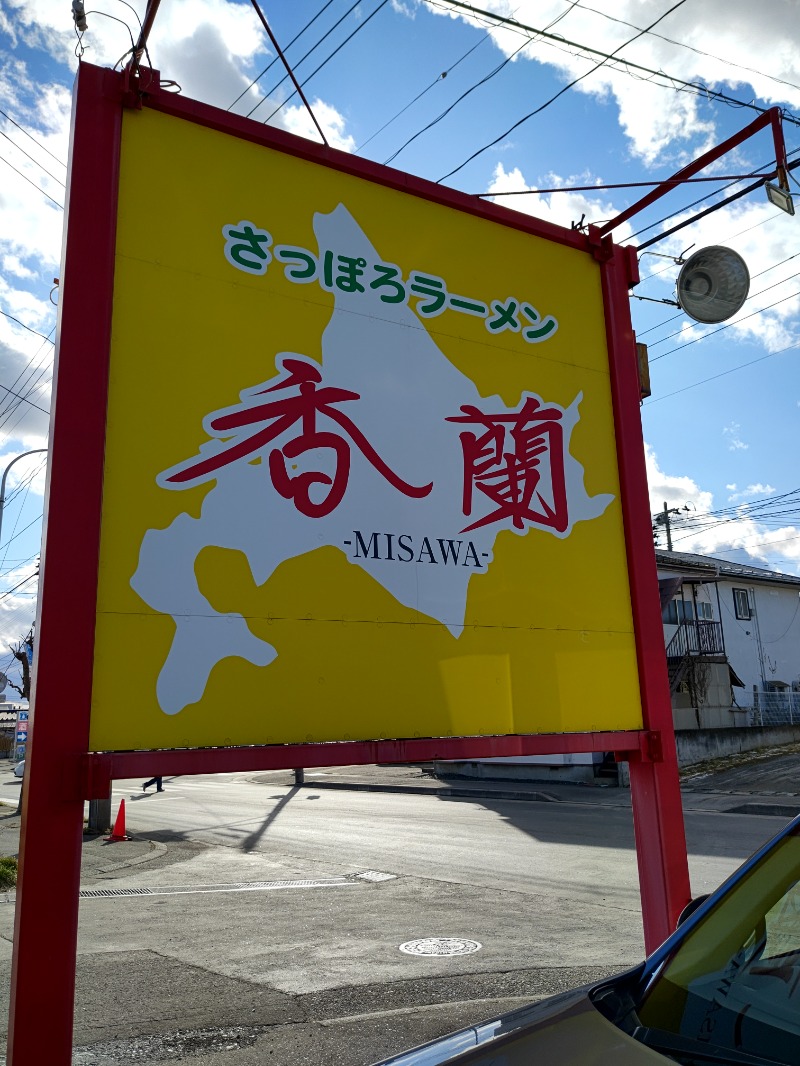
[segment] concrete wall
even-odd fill
[[[800,726],[774,726],[697,730],[676,730],[676,741],[679,766],[690,766],[707,760],[744,752],[800,742]]]
[[[695,709],[692,703],[690,693],[679,688],[672,696],[674,726],[676,730],[714,730],[747,725],[747,708],[732,707],[733,697],[729,669],[727,663],[703,663],[697,665],[698,677],[703,677],[705,682],[701,705]]]
[[[461,778],[482,780],[584,783],[594,784],[597,780],[596,771],[599,764],[594,763],[592,752],[581,755],[564,756],[556,755],[537,757],[537,762],[525,761],[515,758],[462,761],[455,760],[434,762],[434,775],[440,778]]]
[[[623,763],[618,766],[618,782],[606,776],[598,776],[601,764],[588,762],[583,765],[576,762],[566,764],[564,756],[541,757],[541,763],[523,762],[515,758],[485,760],[434,762],[434,773],[441,778],[449,777],[493,780],[578,783],[608,785],[616,782],[622,787],[629,787],[628,766]],[[679,766],[684,767],[735,754],[800,742],[800,726],[775,726],[676,730],[676,743]]]

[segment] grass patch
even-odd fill
[[[16,886],[18,865],[17,858],[6,856],[0,858],[0,891],[8,890]]]

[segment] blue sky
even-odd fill
[[[502,204],[564,224],[609,219],[645,191],[626,189],[505,196],[531,189],[660,180],[753,120],[759,108],[777,105],[786,111],[784,130],[791,159],[800,157],[800,1],[772,0],[761,6],[742,0],[485,0],[482,9],[516,22],[504,24],[440,0],[264,0],[262,7],[332,145],[472,193],[493,193]],[[796,462],[800,407],[800,220],[775,209],[760,189],[652,246],[662,257],[715,244],[730,246],[744,256],[752,276],[750,298],[725,328],[698,326],[673,306],[633,299],[634,328],[650,348],[653,395],[642,407],[653,512],[673,507],[673,547],[800,574],[800,468]],[[88,29],[78,42],[68,0],[0,0],[0,466],[46,443],[57,295],[52,285],[59,272],[71,89],[79,50],[90,62],[112,66],[126,55],[144,8],[143,0],[101,0],[89,5]],[[189,95],[317,139],[312,120],[289,84],[250,5],[219,0],[163,0],[149,44],[153,64]],[[19,461],[10,473],[0,546],[0,670],[6,666],[6,644],[25,635],[34,617],[44,483],[42,455]],[[642,242],[721,199],[746,183],[684,185],[619,230],[616,238]],[[741,175],[768,169],[774,158],[770,132],[762,132],[710,168],[708,174]],[[678,267],[671,259],[643,255],[638,295],[673,300]]]

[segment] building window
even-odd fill
[[[670,601],[662,610],[662,620],[664,624],[674,625],[678,625],[685,622],[692,622],[694,618],[693,606],[691,601],[679,599]]]
[[[733,588],[733,594],[735,613],[735,618],[743,620],[750,620],[751,614],[748,593],[746,589]]]
[[[711,603],[699,601],[696,604],[698,620],[703,620],[708,621],[713,620],[713,611]]]

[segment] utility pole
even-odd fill
[[[665,526],[667,541],[667,551],[673,551],[672,543],[670,521],[670,515],[676,515],[680,514],[680,509],[676,508],[669,509],[666,500],[664,503],[664,510],[655,516],[655,520],[657,524],[662,524]]]

